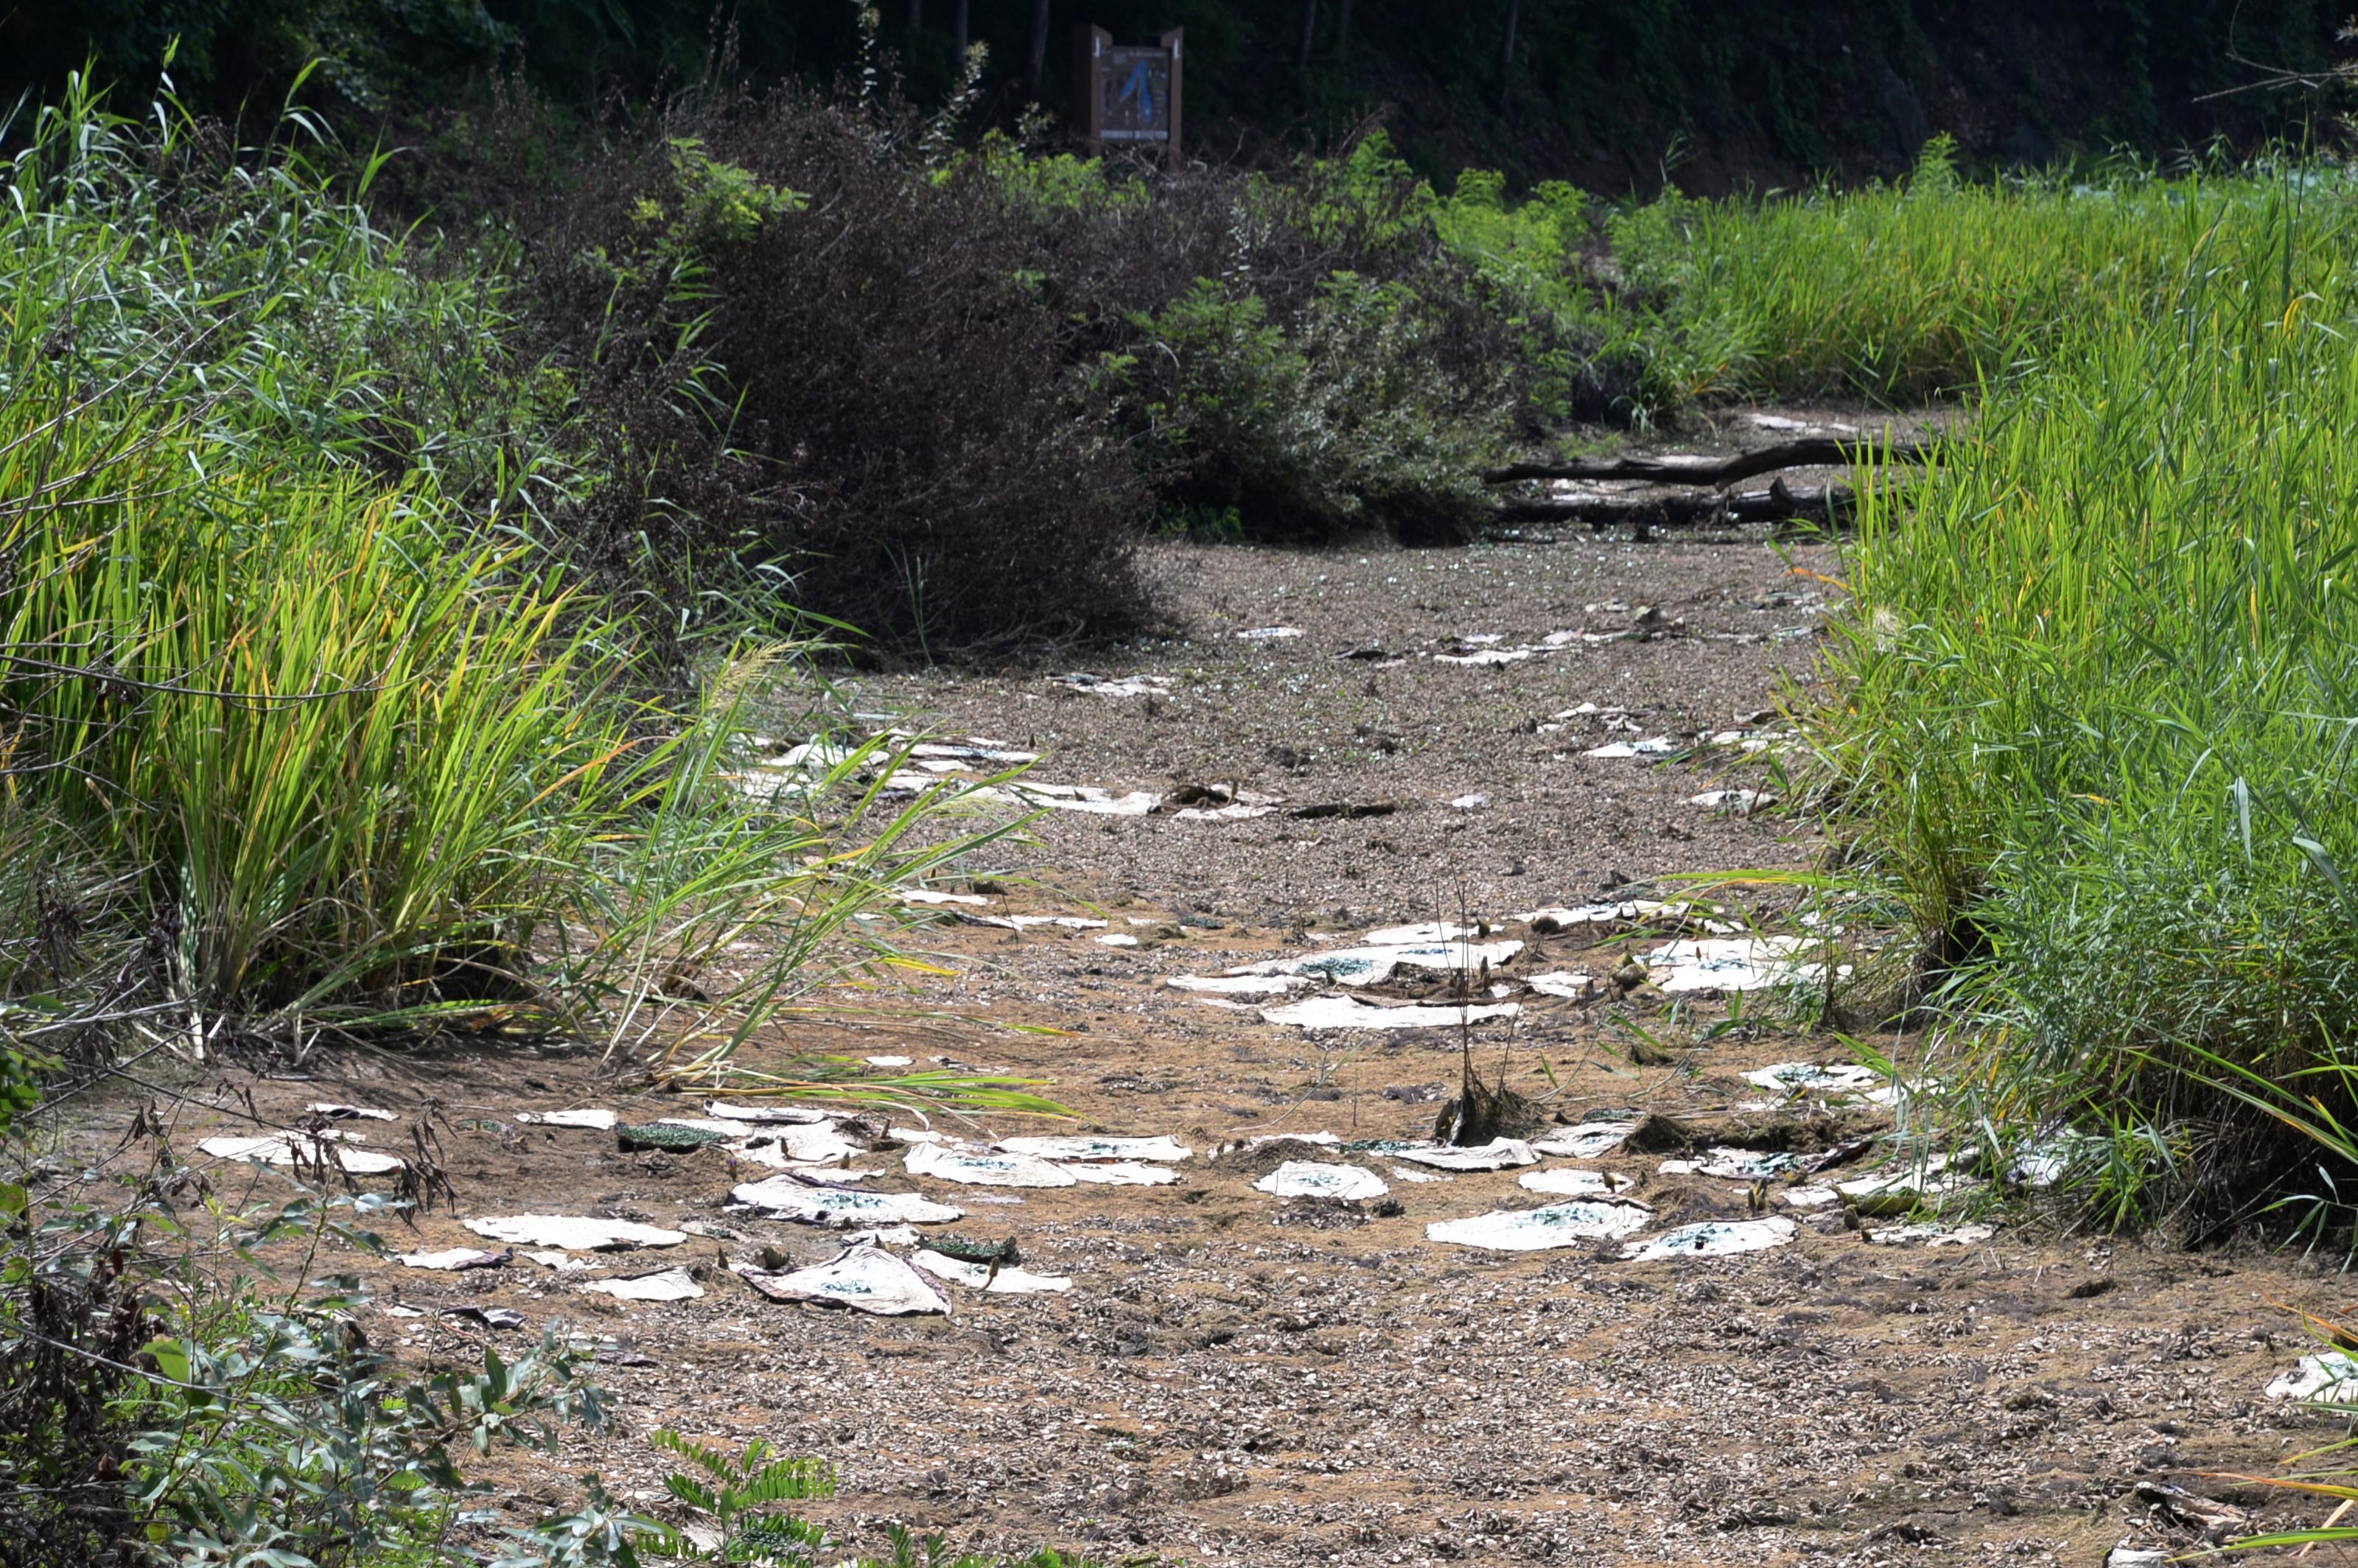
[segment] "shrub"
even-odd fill
[[[1429,351],[1430,328],[1407,288],[1341,273],[1331,276],[1295,334],[1269,322],[1265,303],[1254,294],[1233,297],[1209,278],[1154,315],[1136,318],[1146,341],[1115,368],[1138,384],[1139,420],[1161,449],[1166,498],[1183,511],[1236,514],[1245,533],[1268,537],[1326,537],[1354,527],[1381,529],[1413,543],[1438,543],[1469,535],[1486,510],[1476,474],[1488,444],[1464,416],[1470,397],[1437,367]]]
[[[558,352],[581,377],[587,404],[627,436],[618,480],[569,519],[571,547],[632,576],[644,557],[687,549],[752,560],[783,576],[796,603],[895,649],[971,652],[1123,626],[1144,608],[1131,557],[1148,508],[1134,472],[1086,384],[1067,373],[1057,319],[1024,285],[1031,239],[1004,183],[972,163],[927,170],[919,122],[897,108],[783,87],[766,100],[683,99],[595,154],[557,188],[520,197],[520,219]],[[776,194],[734,208],[730,223],[698,225],[679,216],[714,208],[716,188]],[[704,478],[678,495],[681,474]]]

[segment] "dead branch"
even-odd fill
[[[1675,494],[1650,497],[1585,496],[1508,500],[1492,514],[1497,522],[1585,523],[1597,531],[1619,524],[1645,526],[1699,526],[1757,523],[1808,522],[1832,526],[1848,524],[1855,514],[1856,492],[1846,485],[1788,487],[1780,479],[1766,489],[1730,493]]]
[[[1866,460],[1891,463],[1931,461],[1937,456],[1938,442],[1930,438],[1886,448],[1870,439],[1809,438],[1722,458],[1678,456],[1655,457],[1625,455],[1608,459],[1577,459],[1558,462],[1520,462],[1484,472],[1485,483],[1500,484],[1530,480],[1622,480],[1723,487],[1765,474],[1796,467],[1848,466]]]

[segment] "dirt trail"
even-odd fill
[[[366,1264],[380,1340],[451,1346],[439,1306],[495,1303],[611,1338],[623,1431],[544,1468],[510,1464],[517,1513],[569,1498],[569,1475],[595,1467],[622,1496],[655,1502],[652,1426],[818,1452],[841,1466],[842,1495],[820,1512],[872,1549],[887,1519],[940,1529],[963,1546],[1086,1545],[1111,1562],[1265,1564],[1875,1563],[1942,1558],[2098,1564],[2117,1541],[2186,1548],[2198,1535],[2136,1490],[2159,1481],[2305,1518],[2202,1471],[2265,1469],[2322,1434],[2263,1388],[2305,1347],[2277,1302],[2337,1305],[2331,1278],[2277,1258],[2170,1255],[2007,1219],[1977,1244],[1873,1243],[1833,1209],[1773,1208],[1799,1225],[1793,1243],[1741,1256],[1614,1262],[1605,1243],[1516,1255],[1429,1240],[1427,1224],[1549,1202],[1509,1170],[1444,1175],[1378,1152],[1341,1154],[1387,1181],[1389,1203],[1346,1207],[1255,1191],[1256,1164],[1206,1163],[1216,1143],[1276,1132],[1424,1138],[1460,1061],[1458,1030],[1313,1031],[1263,1022],[1268,999],[1183,992],[1164,981],[1347,945],[1373,926],[1578,904],[1672,873],[1805,863],[1820,846],[1790,817],[1720,816],[1689,799],[1714,787],[1772,788],[1763,754],[1724,745],[1672,763],[1585,755],[1610,742],[1776,728],[1777,694],[1810,663],[1835,561],[1747,535],[1495,545],[1445,552],[1156,547],[1186,635],[1139,643],[1087,673],[1167,677],[1162,696],[1109,697],[1059,685],[1063,668],[860,681],[858,705],[1047,753],[1034,777],[1123,792],[1219,784],[1283,799],[1271,814],[1236,822],[1052,811],[1004,865],[1035,872],[964,914],[1056,914],[1107,925],[1011,930],[950,920],[937,935],[965,968],[923,994],[925,1006],[1063,1033],[845,1017],[799,1044],[1038,1073],[1095,1133],[1172,1135],[1196,1152],[1174,1184],[1006,1190],[912,1178],[886,1153],[871,1185],[958,1205],[966,1235],[1017,1236],[1026,1267],[1073,1280],[1064,1294],[956,1297],[954,1316],[885,1319],[761,1300],[719,1263],[769,1249],[812,1264],[839,1244],[811,1227],[722,1213],[732,1183],[763,1177],[718,1153],[618,1152],[611,1134],[519,1124],[518,1108],[606,1105],[630,1122],[698,1112],[677,1100],[620,1095],[567,1058],[348,1064],[344,1077],[260,1085],[265,1110],[339,1098],[442,1116],[462,1214],[559,1212],[720,1227],[665,1252],[594,1259],[609,1275],[693,1264],[702,1299],[624,1304],[526,1260],[457,1275]],[[1600,1107],[1712,1117],[1758,1095],[1742,1071],[1836,1052],[1771,1026],[1693,1040],[1725,1006],[1613,985],[1633,941],[1503,925],[1526,947],[1498,968],[1520,1013],[1470,1031],[1477,1061],[1573,1120]],[[1665,1227],[1753,1216],[1747,1183],[1660,1171],[1661,1154],[1617,1151],[1582,1164],[1621,1173]],[[1611,1003],[1525,989],[1542,972],[1594,976]],[[439,1213],[400,1243],[424,1250],[481,1242]],[[1674,1048],[1641,1065],[1617,1010]],[[1382,816],[1293,815],[1341,805],[1395,808]],[[990,1135],[1059,1130],[1006,1119]]]

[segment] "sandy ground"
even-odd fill
[[[1000,1190],[910,1177],[896,1149],[864,1157],[879,1190],[917,1192],[964,1208],[963,1234],[1017,1237],[1029,1268],[1071,1278],[1066,1293],[986,1297],[955,1287],[951,1316],[886,1318],[763,1300],[724,1267],[761,1251],[810,1264],[837,1250],[829,1232],[727,1212],[731,1184],[763,1175],[719,1152],[622,1152],[611,1134],[524,1125],[518,1110],[602,1105],[630,1122],[698,1112],[559,1054],[340,1059],[308,1077],[244,1083],[265,1119],[294,1120],[316,1098],[388,1108],[371,1146],[406,1146],[411,1119],[432,1119],[460,1203],[393,1236],[401,1249],[476,1245],[461,1217],[543,1211],[714,1227],[676,1249],[590,1259],[609,1276],[686,1264],[706,1293],[678,1303],[621,1303],[532,1262],[449,1275],[347,1255],[375,1297],[360,1316],[378,1341],[449,1357],[485,1335],[435,1314],[453,1303],[515,1308],[534,1333],[555,1324],[606,1342],[621,1429],[546,1461],[499,1461],[514,1517],[571,1503],[579,1471],[658,1507],[652,1428],[821,1454],[840,1468],[840,1495],[815,1511],[871,1551],[898,1519],[978,1548],[1084,1547],[1110,1563],[1276,1564],[2103,1562],[2115,1543],[2191,1548],[2201,1531],[2139,1486],[2173,1485],[2291,1522],[2322,1513],[2213,1472],[2264,1472],[2331,1433],[2263,1389],[2307,1346],[2287,1306],[2334,1310],[2347,1292],[2331,1273],[2276,1253],[2175,1254],[2000,1211],[1994,1234],[1964,1246],[1869,1240],[1891,1224],[1761,1200],[1799,1227],[1791,1244],[1736,1257],[1617,1262],[1604,1243],[1515,1255],[1430,1240],[1428,1223],[1546,1203],[1510,1170],[1412,1180],[1385,1153],[1344,1154],[1388,1182],[1385,1204],[1277,1199],[1249,1184],[1265,1162],[1206,1160],[1218,1144],[1273,1133],[1422,1138],[1466,1052],[1567,1123],[1598,1108],[1638,1108],[1768,1144],[1822,1148],[1860,1114],[1743,1115],[1745,1069],[1842,1053],[1757,1001],[1748,1025],[1704,1039],[1727,1003],[1615,985],[1616,969],[1661,939],[1551,934],[1508,917],[1692,872],[1809,864],[1823,846],[1793,817],[1718,816],[1689,800],[1713,787],[1779,788],[1766,757],[1720,746],[1668,763],[1585,755],[1610,741],[1779,729],[1773,708],[1810,671],[1839,563],[1824,547],[1781,548],[1757,532],[1723,537],[1498,543],[1444,552],[1155,547],[1184,634],[994,675],[862,676],[850,694],[861,708],[1045,752],[1035,778],[1128,791],[1222,783],[1282,801],[1250,821],[1055,812],[972,871],[993,902],[968,914],[1056,914],[1109,924],[1014,931],[948,919],[928,940],[961,967],[910,1000],[935,1018],[832,1016],[795,1032],[794,1045],[1013,1069],[1045,1079],[1087,1131],[1171,1135],[1195,1152],[1173,1185]],[[1353,1032],[1291,1028],[1163,982],[1343,944],[1370,927],[1464,912],[1527,945],[1493,975],[1521,1014],[1459,1029]],[[1626,1175],[1662,1228],[1752,1214],[1746,1183],[1660,1171],[1663,1154],[1618,1152],[1583,1164]],[[168,1102],[175,1143],[249,1128],[243,1099]],[[1108,697],[1059,684],[1070,671],[1167,678],[1162,696]],[[88,1109],[62,1153],[111,1147],[120,1108]],[[1540,972],[1594,975],[1604,998],[1579,1002],[1527,989]],[[1605,633],[1495,666],[1444,659]],[[952,1130],[996,1135],[1060,1130],[1010,1118]],[[1738,902],[1772,925],[1793,901],[1766,892]],[[226,1164],[212,1179],[233,1200],[251,1177]],[[1292,815],[1347,804],[1381,816]]]

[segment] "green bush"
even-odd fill
[[[1429,328],[1407,287],[1341,272],[1329,277],[1296,332],[1271,323],[1265,304],[1255,295],[1234,296],[1209,278],[1158,312],[1134,319],[1145,341],[1122,367],[1138,384],[1140,417],[1171,471],[1163,487],[1178,509],[1235,514],[1248,536],[1322,539],[1353,529],[1379,529],[1412,542],[1435,542],[1469,534],[1486,509],[1476,476],[1493,439],[1471,415],[1478,398],[1433,363]],[[1493,419],[1502,414],[1504,389],[1493,387]]]

